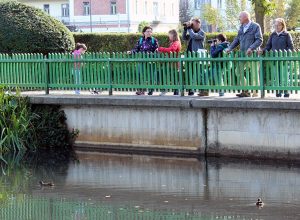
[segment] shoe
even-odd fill
[[[136,95],[145,95],[145,92],[143,91],[138,91],[137,90]]]
[[[174,96],[178,96],[179,94],[178,90],[175,90],[173,94]]]
[[[100,94],[99,93],[97,90],[93,90],[92,89],[91,94],[96,95]]]
[[[282,97],[282,93],[276,93],[276,97]]]
[[[258,92],[257,94],[256,92],[252,94],[252,97],[258,97]]]
[[[193,91],[189,91],[188,94],[188,96],[193,96],[194,94],[194,92]]]
[[[203,91],[199,93],[198,96],[204,97],[205,96],[209,96],[209,92],[205,91]]]
[[[225,96],[224,95],[224,92],[220,92],[219,95],[221,97]]]
[[[248,93],[243,92],[242,93],[235,95],[238,97],[242,98],[247,97],[251,97],[250,94],[251,93],[246,92]]]
[[[153,91],[149,91],[148,94],[150,96],[154,95],[153,94]]]
[[[80,90],[75,90],[75,94],[78,95],[80,95]]]
[[[284,96],[284,98],[289,98],[290,94],[289,93],[285,93]]]
[[[162,92],[161,92],[159,96],[165,96],[166,94],[166,92],[164,91]]]

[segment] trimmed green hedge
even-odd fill
[[[56,52],[68,52],[74,49],[75,44],[74,42],[74,38],[71,32],[59,21],[50,16],[41,10],[15,1],[0,1],[0,53],[41,53],[46,54]]]
[[[75,42],[85,43],[88,47],[88,52],[124,52],[132,49],[137,42],[141,35],[139,34],[120,34],[110,33],[106,34],[92,33],[74,33]],[[154,33],[154,37],[158,39],[160,46],[168,47],[168,41],[168,35],[159,33],[158,34]],[[300,33],[293,32],[292,35],[296,49],[300,49]],[[229,42],[232,42],[237,33],[225,33],[227,37]],[[206,33],[206,40],[211,39],[216,37],[218,33]],[[187,46],[186,42],[182,41],[182,51],[186,51],[186,46]],[[264,34],[264,46],[269,36],[269,34]],[[209,45],[206,43],[205,45],[207,49],[209,49]]]

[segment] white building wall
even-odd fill
[[[50,12],[49,14],[59,20],[63,21],[68,22],[69,18],[67,17],[62,17],[62,5],[65,4],[69,4],[69,0],[43,0],[39,1],[29,0],[19,0],[22,2],[28,5],[44,10],[44,5],[48,4],[50,9],[49,12]]]

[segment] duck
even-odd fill
[[[256,206],[258,207],[262,207],[261,208],[265,205],[264,204],[261,198],[258,198],[257,203],[256,201]]]
[[[39,181],[39,184],[42,186],[54,186],[54,183],[52,182],[47,182]]]

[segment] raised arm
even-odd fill
[[[188,36],[187,33],[187,28],[184,28],[184,30],[182,36],[183,40],[188,41],[190,38],[189,34]]]
[[[191,38],[197,40],[204,40],[205,38],[205,33],[202,31],[200,31],[197,33],[194,32],[193,29],[191,29],[191,28],[187,30]]]

